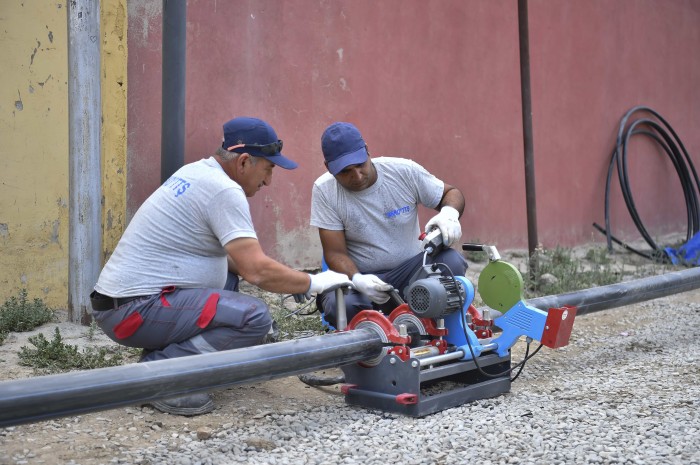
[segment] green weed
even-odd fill
[[[629,273],[623,264],[616,264],[608,255],[605,249],[589,249],[584,257],[576,257],[570,249],[557,247],[553,249],[537,249],[530,260],[536,260],[537,266],[529,272],[523,272],[526,298],[565,293],[600,286],[621,282]]]
[[[0,308],[0,344],[2,344],[9,332],[24,332],[29,331],[48,322],[55,321],[55,313],[52,309],[48,308],[42,300],[37,298],[30,302],[28,299],[27,289],[21,289],[18,297],[10,297]]]
[[[65,344],[58,328],[55,328],[53,340],[48,341],[42,332],[28,339],[34,348],[23,346],[18,354],[21,365],[32,367],[44,373],[53,373],[81,369],[90,369],[122,365],[124,361],[124,350],[118,347],[102,347],[98,348],[88,347],[82,353],[77,346]]]

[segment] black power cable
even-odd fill
[[[629,110],[621,120],[618,132],[615,149],[613,150],[607,175],[605,194],[605,229],[593,222],[594,227],[606,235],[608,251],[612,253],[612,241],[628,250],[648,259],[666,262],[670,261],[665,251],[656,244],[644,226],[638,214],[630,189],[627,168],[628,145],[632,136],[639,135],[649,137],[658,143],[670,159],[679,177],[685,200],[687,216],[687,243],[700,229],[700,203],[697,198],[700,184],[697,173],[685,147],[675,131],[666,120],[650,107],[638,106]],[[625,202],[635,225],[652,250],[652,254],[648,254],[635,249],[614,237],[611,232],[609,199],[612,176],[614,168],[617,168],[620,185]],[[645,112],[654,116],[656,120],[646,117],[640,118],[627,125],[628,120],[636,112]]]

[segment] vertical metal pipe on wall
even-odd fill
[[[535,185],[535,177],[532,120],[531,90],[530,73],[529,42],[528,13],[528,0],[518,0],[518,14],[520,57],[521,88],[523,131],[525,178],[528,237],[528,248],[531,259],[538,243]],[[531,261],[531,265],[535,262]]]
[[[186,34],[186,0],[163,0],[162,69],[162,123],[161,146],[161,182],[165,182],[168,178],[184,164],[185,126]]]
[[[100,38],[100,15],[99,0],[73,0],[68,3],[68,42],[69,146],[69,273],[68,306],[71,321],[88,324],[90,307],[89,295],[98,277],[101,265],[102,233],[101,222],[101,129]]]

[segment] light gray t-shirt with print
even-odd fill
[[[248,202],[242,187],[230,178],[213,157],[188,164],[181,168],[152,194],[137,211],[103,270],[95,287],[102,294],[115,297],[124,297],[153,294],[170,285],[185,288],[223,288],[226,282],[228,266],[224,245],[234,239],[244,237],[257,238],[250,214]]]
[[[378,175],[377,181],[370,187],[360,192],[349,191],[342,187],[329,172],[315,180],[312,192],[311,215],[310,224],[321,229],[334,230],[344,230],[348,254],[362,273],[372,273],[389,270],[421,251],[420,228],[418,221],[418,204],[434,209],[440,202],[445,184],[414,161],[402,158],[381,157],[372,159]]]

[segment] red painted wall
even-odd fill
[[[272,184],[250,201],[262,246],[274,257],[296,267],[317,266],[320,248],[316,231],[308,226],[311,184],[324,171],[319,138],[326,125],[343,119],[359,126],[372,154],[412,158],[465,193],[468,205],[462,220],[465,241],[479,239],[504,247],[527,247],[520,84],[517,0],[459,0],[235,1],[188,1],[186,163],[210,155],[220,142],[222,122],[239,115],[258,116],[272,123],[285,144],[285,153],[301,164],[294,172],[276,169]],[[692,155],[700,151],[700,134],[691,130],[700,122],[697,84],[700,71],[700,2],[687,0],[635,0],[568,2],[529,0],[529,10],[534,139],[539,240],[546,246],[569,245],[603,237],[592,229],[591,222],[602,223],[605,176],[620,117],[631,107],[644,103],[660,112],[674,127]],[[129,209],[132,214],[160,182],[161,2],[129,1]],[[653,233],[685,230],[685,209],[674,170],[651,143],[638,142],[630,167],[635,198],[646,226]],[[616,187],[613,202],[613,232],[623,237],[637,238]]]

